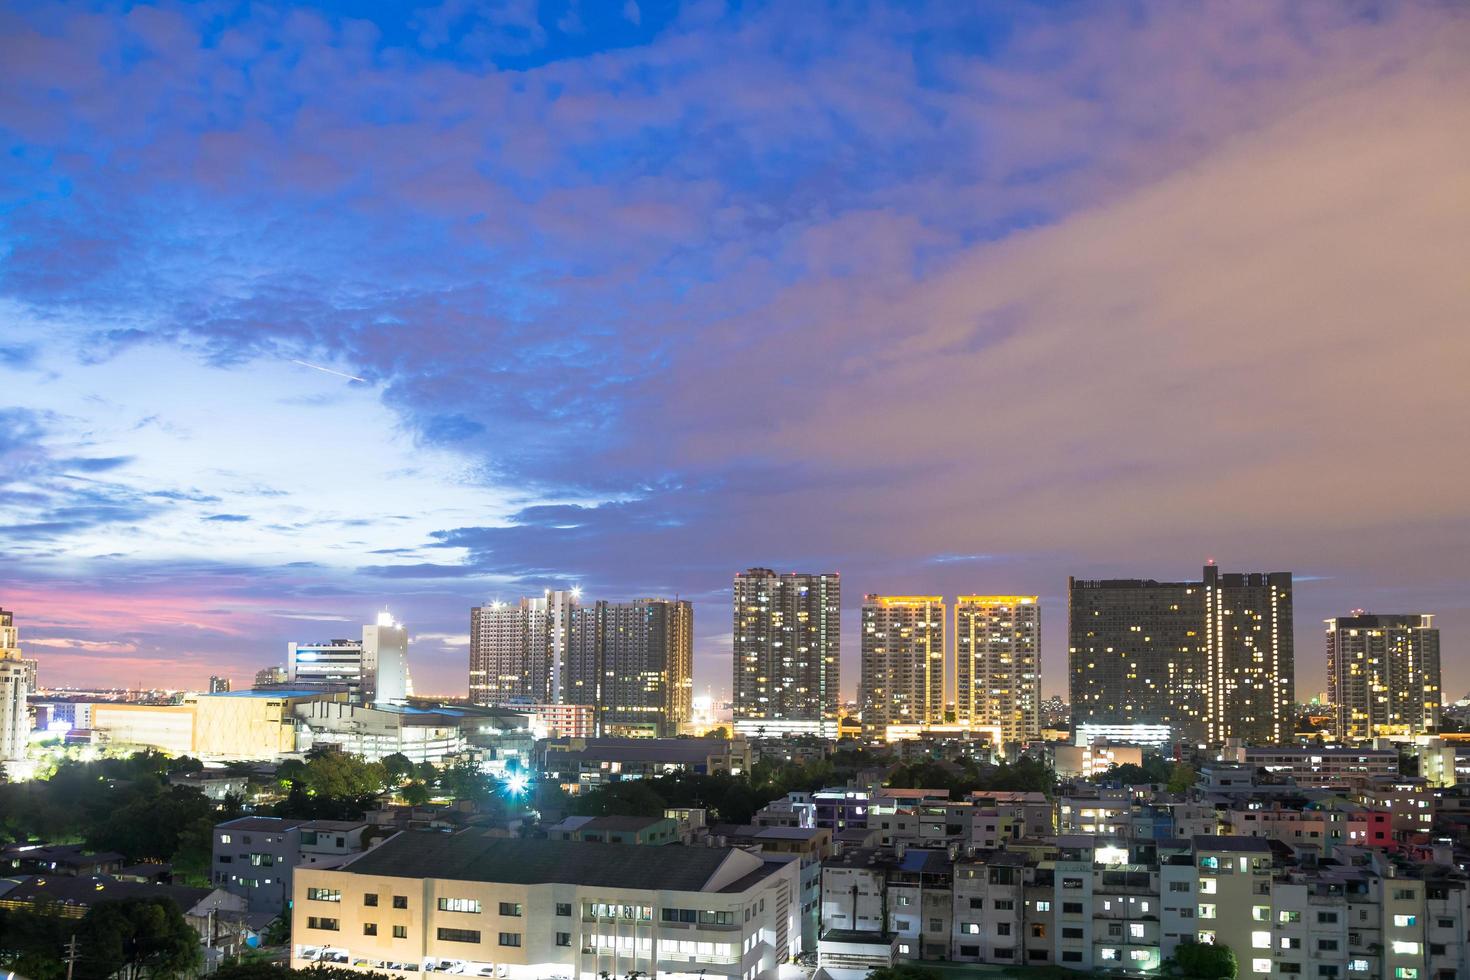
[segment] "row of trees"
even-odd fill
[[[192,976],[202,964],[199,936],[170,898],[151,898],[98,902],[79,920],[37,911],[0,909],[0,967],[35,980],[59,980],[67,976],[67,949],[75,941],[74,980],[139,980],[144,977]]]
[[[709,810],[717,821],[748,824],[757,810],[793,791],[811,792],[826,786],[844,784],[862,774],[888,773],[887,784],[895,787],[945,789],[956,798],[973,791],[1033,791],[1051,794],[1055,787],[1055,776],[1045,764],[1029,758],[996,765],[980,764],[967,758],[952,762],[924,760],[894,767],[893,756],[885,750],[847,748],[812,762],[762,762],[748,775],[677,773],[646,780],[611,783],[576,797],[569,804],[572,813],[593,816],[610,815],[659,816],[670,807],[701,807]]]

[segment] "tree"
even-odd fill
[[[1173,970],[1180,976],[1192,980],[1235,980],[1238,973],[1238,964],[1233,951],[1227,946],[1215,943],[1186,942],[1177,946],[1172,961]]]
[[[202,963],[198,933],[187,923],[175,902],[165,898],[135,898],[116,901],[105,901],[93,905],[82,919],[78,930],[81,950],[77,973],[79,977],[103,979],[119,976],[126,980],[141,980],[144,976],[169,977],[196,970]]]
[[[407,756],[400,752],[396,752],[384,757],[381,761],[385,771],[385,789],[392,789],[400,786],[412,776],[415,768],[414,763]]]
[[[1180,762],[1174,764],[1171,770],[1167,786],[1169,792],[1179,794],[1186,793],[1194,786],[1196,779],[1196,773],[1193,766],[1187,763]]]
[[[313,757],[306,764],[303,779],[309,794],[316,796],[337,797],[357,797],[373,795],[381,791],[385,783],[385,767],[380,762],[368,762],[359,757],[337,751],[330,751]]]
[[[400,792],[405,802],[412,806],[420,806],[428,802],[431,797],[430,791],[424,783],[419,781],[412,781],[403,786]]]
[[[661,817],[666,806],[665,799],[641,780],[610,783],[577,797],[572,808],[575,815],[592,816],[615,815],[630,816]]]

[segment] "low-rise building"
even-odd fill
[[[767,860],[738,848],[669,846],[656,848],[570,841],[492,839],[472,832],[456,834],[404,832],[337,870],[301,870],[294,883],[291,965],[298,968],[324,961],[401,978],[436,971],[524,980],[558,977],[587,980],[635,973],[662,978],[752,980],[775,977],[778,966],[800,952],[797,863],[791,859]]]
[[[557,782],[568,792],[575,793],[610,782],[648,778],[675,772],[740,774],[749,771],[751,764],[749,743],[743,738],[607,738],[550,739],[538,742],[536,748],[538,767],[546,778]]]
[[[367,822],[323,820],[308,821],[262,816],[245,816],[221,823],[215,826],[210,879],[214,885],[245,899],[251,912],[279,913],[286,910],[290,898],[294,873],[298,868],[334,868],[368,848],[381,832]]]

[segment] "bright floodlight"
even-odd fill
[[[514,797],[523,795],[529,787],[529,778],[525,773],[515,772],[508,775],[503,783],[508,795]]]

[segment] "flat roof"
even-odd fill
[[[739,849],[667,845],[659,847],[574,841],[494,838],[468,832],[454,835],[406,830],[339,869],[354,874],[409,878],[430,878],[531,885],[553,883],[654,890],[701,891]]]
[[[339,693],[321,688],[299,688],[297,689],[262,690],[247,690],[218,693],[199,693],[198,698],[292,698],[329,695]]]

